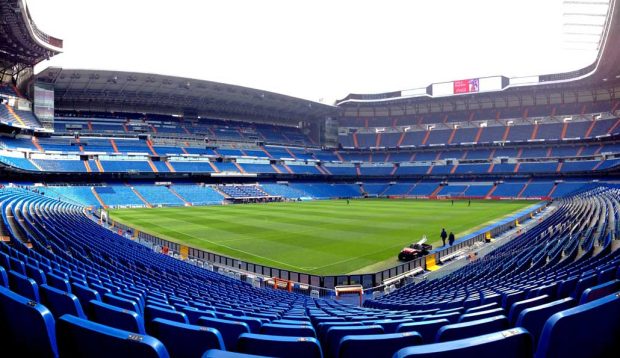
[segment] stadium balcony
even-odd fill
[[[261,142],[305,147],[314,145],[309,137],[303,134],[298,128],[282,126],[260,125],[252,125],[247,123],[212,119],[202,119],[198,122],[190,121],[182,121],[174,117],[168,117],[162,120],[158,116],[154,119],[146,118],[133,118],[129,114],[124,118],[105,118],[100,116],[92,117],[86,116],[80,117],[68,116],[72,113],[64,113],[55,119],[55,132],[63,134],[69,134],[79,133],[83,135],[95,134],[100,135],[130,135],[149,134],[153,139],[162,138],[197,139],[201,141],[205,139],[216,142],[223,141],[250,143]]]
[[[618,350],[619,321],[614,320],[620,309],[618,272],[620,252],[610,233],[619,232],[620,188],[590,185],[574,196],[568,196],[557,202],[557,208],[531,229],[478,259],[442,277],[418,282],[369,300],[359,307],[324,298],[315,298],[268,288],[256,288],[242,281],[160,253],[147,246],[121,236],[94,221],[77,205],[46,195],[15,188],[0,188],[0,202],[8,240],[0,241],[0,311],[0,326],[8,335],[4,341],[4,349],[18,349],[33,355],[94,354],[103,338],[108,353],[132,350],[157,350],[162,357],[169,352],[196,352],[211,357],[238,352],[272,354],[274,345],[285,344],[289,350],[314,356],[338,356],[350,354],[380,356],[458,355],[469,354],[489,356],[500,352],[521,356],[565,355],[570,344],[571,353],[605,355]],[[287,187],[331,195],[359,191],[358,186],[298,184]],[[93,188],[107,198],[133,195],[129,186],[115,185],[113,189]],[[451,191],[467,191],[466,185],[452,187]],[[25,298],[33,290],[41,291],[42,295]],[[183,323],[169,321],[172,316],[183,318]],[[140,338],[129,347],[127,337]],[[186,318],[199,311],[203,318]],[[47,284],[37,284],[41,277],[47,277]],[[197,339],[198,331],[211,338]],[[213,317],[233,311],[223,319]],[[286,320],[289,330],[279,329]],[[583,341],[598,343],[587,348]]]
[[[349,134],[339,134],[339,144],[346,149],[395,148],[441,145],[504,142],[531,142],[585,139],[611,135],[619,133],[618,123],[620,119],[610,113],[603,115],[595,113],[584,115],[579,115],[562,118],[557,116],[532,119],[520,118],[501,120],[493,118],[478,122],[468,121],[456,124],[439,123],[425,127],[419,124],[414,126],[408,125],[391,126],[386,128],[377,123],[361,128],[349,128]]]
[[[469,111],[447,111],[440,113],[430,113],[417,116],[405,115],[385,117],[380,116],[374,117],[364,117],[358,118],[345,116],[338,121],[341,127],[359,128],[380,127],[385,128],[403,126],[411,126],[431,124],[442,124],[446,123],[453,124],[491,120],[500,120],[531,119],[536,118],[551,117],[584,116],[588,114],[597,114],[609,112],[615,108],[615,102],[603,101],[594,102],[574,103],[559,105],[540,105],[508,108],[488,109],[484,109]]]
[[[221,172],[278,176],[298,175],[319,177],[334,176],[397,178],[411,176],[417,177],[430,175],[443,177],[460,176],[524,175],[539,174],[555,175],[559,173],[568,174],[573,173],[604,172],[616,168],[620,161],[612,156],[606,159],[599,157],[576,159],[512,159],[508,162],[485,162],[461,160],[433,160],[439,153],[423,152],[415,154],[415,158],[422,161],[408,162],[395,164],[388,162],[354,164],[350,163],[330,163],[319,165],[313,162],[285,160],[274,163],[261,159],[237,159],[237,162],[225,161],[217,162],[207,157],[167,154],[163,160],[152,161],[148,153],[140,152],[142,147],[130,146],[121,147],[130,154],[116,153],[106,154],[102,152],[88,150],[78,151],[74,149],[85,146],[65,146],[72,151],[62,151],[63,147],[56,145],[45,144],[49,151],[37,153],[36,148],[21,148],[40,144],[26,140],[10,142],[14,147],[10,150],[4,149],[0,155],[1,161],[9,168],[39,172],[116,173],[217,173]],[[82,160],[81,155],[90,155],[92,159]],[[105,147],[89,147],[93,149],[105,149]]]

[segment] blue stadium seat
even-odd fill
[[[314,327],[317,327],[320,323],[327,322],[343,322],[346,320],[342,317],[330,316],[311,316],[311,321]]]
[[[165,358],[170,356],[162,343],[154,337],[137,334],[79,318],[69,315],[64,315],[57,321],[58,341],[58,349],[61,357],[112,357],[116,356]]]
[[[458,322],[459,323],[467,322],[477,320],[504,314],[504,309],[497,306],[499,308],[489,309],[491,310],[476,311],[472,313],[465,313],[459,317]]]
[[[597,282],[600,284],[613,280],[615,276],[616,267],[614,266],[607,268],[600,271],[598,275]]]
[[[40,286],[47,283],[47,280],[45,274],[42,270],[35,266],[31,264],[27,264],[26,267],[26,276],[32,279]]]
[[[40,291],[41,301],[53,314],[55,318],[58,318],[65,314],[69,314],[81,318],[86,318],[79,300],[76,296],[70,293],[64,292],[56,288],[44,284],[40,286]]]
[[[102,297],[106,294],[110,293],[111,295],[112,291],[110,289],[103,286],[95,283],[91,283],[89,286],[89,287],[98,292],[99,296]]]
[[[538,306],[527,308],[521,312],[516,322],[516,326],[525,328],[532,334],[535,344],[537,342],[544,325],[548,318],[559,311],[573,307],[576,301],[569,297],[554,301]]]
[[[501,305],[508,313],[513,303],[525,299],[526,293],[525,291],[515,291],[517,292],[513,292],[507,293],[502,295],[502,305]]]
[[[134,302],[138,305],[138,311],[144,313],[145,308],[144,301],[140,295],[124,292],[121,290],[116,292],[114,295],[123,298],[127,299]]]
[[[227,315],[223,317],[226,319],[235,320],[239,322],[242,322],[248,325],[250,332],[248,333],[261,333],[261,328],[264,322],[260,319],[258,318],[248,317],[242,316],[244,317],[235,317],[231,315]],[[265,319],[265,323],[269,322]],[[274,321],[271,323],[275,323],[278,321]],[[308,327],[312,328],[312,326]]]
[[[0,267],[4,268],[6,271],[10,271],[11,269],[10,261],[10,257],[7,253],[3,252],[0,252]]]
[[[103,302],[128,310],[133,311],[139,314],[142,314],[136,301],[121,297],[110,293],[103,294]]]
[[[46,274],[47,284],[50,286],[66,292],[71,292],[71,288],[68,280],[56,274],[51,272],[47,272]]]
[[[422,338],[422,343],[426,344],[434,342],[437,333],[439,329],[443,326],[450,324],[451,322],[446,319],[439,319],[437,320],[425,320],[417,322],[408,323],[404,323],[400,325],[397,329],[397,333],[408,332],[416,332],[420,334]]]
[[[322,343],[326,334],[329,329],[333,327],[339,327],[343,326],[347,327],[354,326],[360,326],[364,324],[361,322],[347,322],[340,321],[336,322],[323,322],[319,323],[317,327],[316,326],[317,337]]]
[[[511,326],[514,326],[520,314],[523,310],[527,308],[537,306],[549,302],[549,295],[543,295],[532,298],[516,302],[510,307],[508,319]]]
[[[203,354],[201,358],[272,358],[266,356],[240,353],[227,351],[214,349],[210,349]]]
[[[571,297],[577,300],[579,300],[583,292],[587,289],[597,284],[597,274],[593,274],[586,277],[584,277],[578,280],[577,284],[574,291],[571,293]]]
[[[180,308],[180,311],[186,314],[187,317],[190,324],[197,324],[198,320],[199,317],[203,316],[207,317],[216,318],[216,314],[212,311],[208,311],[199,309],[194,307],[185,306]]]
[[[620,293],[615,293],[579,306],[561,311],[551,316],[545,324],[539,342],[536,357],[609,357],[616,356],[620,349],[620,320],[616,318],[620,317]]]
[[[175,310],[175,306],[170,304],[163,303],[163,302],[159,300],[147,299],[146,301],[146,305],[154,306],[155,307],[164,309]]]
[[[147,305],[145,308],[144,319],[146,326],[147,330],[150,334],[151,324],[152,321],[157,318],[161,318],[181,323],[189,324],[189,321],[185,313],[179,311],[168,309],[162,308],[152,305]]]
[[[310,321],[305,321],[286,319],[277,319],[279,320],[274,320],[270,322],[266,322],[269,323],[275,324],[290,325],[309,325],[311,324]]]
[[[307,337],[287,337],[248,333],[244,333],[239,337],[237,345],[237,351],[242,353],[287,358],[323,358],[320,344],[315,338]]]
[[[561,281],[559,284],[557,292],[557,298],[565,298],[570,296],[574,291],[577,285],[577,283],[579,279],[578,277],[571,277]]]
[[[502,300],[502,296],[498,294],[494,293],[492,294],[485,294],[483,300],[482,299],[482,304],[484,305],[495,302],[496,303],[501,304]]]
[[[462,306],[458,307],[456,307],[447,309],[443,309],[439,311],[436,312],[437,315],[446,313],[450,313],[454,312],[463,313],[463,311],[466,309]],[[495,305],[497,304],[493,303],[489,305]]]
[[[26,267],[24,262],[14,257],[10,257],[10,266],[11,270],[16,272],[22,275],[27,276]]]
[[[224,343],[220,333],[217,329],[181,323],[161,318],[155,318],[151,323],[151,335],[160,340],[165,346],[172,357],[198,357],[206,351],[210,349],[224,349]]]
[[[56,342],[55,322],[52,313],[44,306],[17,294],[4,287],[0,287],[0,333],[0,345],[5,355],[9,352],[17,353],[21,356],[44,357],[58,357]]]
[[[72,293],[77,296],[82,306],[83,310],[88,311],[91,300],[101,301],[101,299],[98,292],[88,287],[81,284],[76,283],[72,283]]]
[[[498,308],[501,306],[496,302],[486,304],[473,307],[469,308],[463,313],[467,314],[494,309]]]
[[[508,319],[502,315],[471,321],[447,325],[440,328],[435,339],[436,342],[442,342],[472,337],[504,330],[509,328]]]
[[[268,323],[263,325],[260,329],[260,334],[267,335],[281,336],[302,337],[311,337],[316,338],[316,334],[314,329],[310,324],[304,325],[296,325],[278,324]]]
[[[275,314],[265,313],[245,312],[245,316],[263,319],[267,319],[271,321],[276,320],[280,318],[279,315]]]
[[[548,300],[555,300],[557,297],[558,288],[560,284],[556,281],[547,285],[541,286],[531,290],[527,295],[527,299],[533,298],[546,295],[548,296]]]
[[[407,358],[416,357],[439,358],[461,358],[466,357],[489,358],[495,358],[499,355],[503,358],[514,358],[531,357],[533,353],[533,345],[531,336],[525,329],[519,328],[514,328],[508,330],[459,340],[404,348],[397,352],[393,358]]]
[[[413,322],[413,320],[406,318],[407,319],[402,319],[394,320],[390,319],[373,321],[372,325],[379,325],[383,327],[385,333],[396,333],[397,328],[402,324],[405,323]]]
[[[609,281],[587,289],[582,293],[579,303],[581,305],[601,298],[614,293],[620,291],[620,280],[616,279],[616,280]]]
[[[361,335],[384,334],[384,329],[379,325],[372,325],[368,326],[338,326],[332,327],[326,332],[323,341],[322,339],[324,353],[326,357],[338,357],[338,350],[341,339],[346,336]]]
[[[406,347],[422,344],[422,336],[415,332],[405,332],[401,333],[382,334],[364,335],[352,335],[343,337],[340,342],[338,350],[338,357],[343,358],[350,358],[363,356],[367,356],[379,358],[387,358],[391,357],[399,350]]]
[[[6,270],[5,271],[4,267],[0,266],[0,286],[3,287],[8,288],[9,286],[9,281]]]
[[[248,325],[242,322],[217,318],[199,317],[197,325],[203,326],[217,329],[222,336],[226,350],[234,350],[237,345],[237,341],[240,335],[250,332]]]
[[[461,313],[457,312],[450,312],[452,313],[436,314],[435,314],[424,320],[431,320],[446,319],[451,323],[457,323],[460,317],[461,317]]]
[[[9,286],[11,290],[18,294],[31,300],[36,302],[40,302],[40,298],[39,293],[38,286],[34,280],[27,277],[23,275],[11,270],[8,274],[9,280]]]
[[[302,314],[300,314],[294,315],[290,314],[282,317],[282,321],[283,320],[302,321],[308,323],[312,322],[311,321],[309,317]],[[276,323],[275,321],[272,323]]]
[[[91,300],[89,307],[89,317],[92,321],[120,329],[140,334],[146,334],[145,324],[142,316],[132,310],[128,310],[106,303],[99,301]]]

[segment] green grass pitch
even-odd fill
[[[472,201],[471,206],[467,207],[467,201],[455,201],[453,207],[450,200],[407,200],[367,199],[363,200],[351,200],[349,205],[343,200],[214,206],[141,209],[118,209],[111,212],[112,219],[156,236],[193,247],[260,264],[319,275],[331,275],[380,271],[397,263],[397,253],[404,247],[426,235],[434,248],[442,245],[438,234],[443,226],[448,232],[453,231],[458,238],[467,233],[533,204],[527,201]]]

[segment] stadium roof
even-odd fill
[[[116,71],[69,69],[50,67],[36,75],[36,82],[54,85],[55,93],[55,108],[62,110],[70,110],[164,114],[209,117],[295,124],[302,121],[323,120],[328,117],[337,115],[337,107],[261,90],[209,81],[153,74]]]
[[[0,3],[0,69],[3,73],[15,66],[32,66],[61,52],[63,45],[63,41],[47,34],[39,29],[34,22],[27,7],[25,0],[2,0]]]

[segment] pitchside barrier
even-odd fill
[[[330,275],[322,276],[286,270],[244,261],[218,254],[178,244],[137,230],[117,222],[110,221],[110,225],[114,232],[118,230],[127,237],[149,243],[153,247],[162,247],[184,259],[200,262],[204,265],[213,265],[215,269],[226,268],[258,277],[276,279],[295,283],[291,289],[295,292],[310,294],[314,290],[319,291],[319,296],[335,295],[334,290],[336,286],[361,285],[366,292],[386,286],[397,285],[410,281],[412,277],[427,270],[428,266],[427,258],[423,257],[396,265],[388,269],[368,274],[340,275]],[[442,257],[444,260],[455,258],[450,256],[457,255],[476,243],[487,242],[492,238],[497,236],[532,218],[546,207],[549,203],[540,203],[496,222],[484,228],[456,240],[452,246],[446,246],[437,248],[430,253],[436,265],[442,263]],[[94,215],[99,217],[100,213],[95,210]]]

